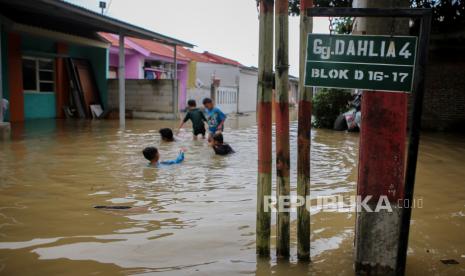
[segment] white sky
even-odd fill
[[[180,39],[198,46],[193,50],[200,51],[209,51],[238,61],[249,66],[257,66],[258,60],[258,14],[255,0],[128,0],[106,0],[108,9],[107,15],[148,29],[169,36]],[[298,77],[299,17],[290,17],[289,26],[289,46],[290,74]],[[99,0],[68,0],[68,1],[98,12]],[[320,18],[314,23],[314,33],[328,33],[328,19]]]

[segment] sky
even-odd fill
[[[236,60],[247,66],[258,66],[258,32],[259,28],[258,13],[255,0],[126,0],[106,0],[107,6],[106,15],[110,16],[147,29],[194,44],[194,50],[201,52],[207,51]],[[289,24],[289,58],[291,75],[298,76],[299,36],[299,17],[290,17]],[[67,1],[95,11],[99,11],[99,0],[67,0]],[[324,18],[318,18],[314,23],[314,33],[328,33],[328,20]]]

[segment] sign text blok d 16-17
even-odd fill
[[[305,86],[342,88],[405,92],[411,92],[413,83],[417,44],[417,38],[412,36],[389,36],[309,34],[308,40],[305,81]]]

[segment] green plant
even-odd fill
[[[317,128],[333,128],[334,122],[339,115],[344,112],[349,108],[347,106],[349,101],[352,100],[352,96],[349,90],[335,89],[321,89],[313,98],[312,113],[314,116],[313,126]]]

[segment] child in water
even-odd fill
[[[206,132],[204,122],[208,121],[205,117],[204,113],[196,107],[196,101],[192,99],[188,101],[188,106],[189,110],[185,116],[182,123],[180,124],[179,129],[181,129],[185,123],[189,120],[191,120],[193,129],[193,139],[196,140],[198,135],[201,134],[203,139],[205,138],[205,134]]]
[[[218,133],[213,136],[213,146],[212,146],[215,153],[215,154],[220,155],[226,155],[231,154],[236,152],[233,150],[229,144],[225,144],[223,140],[223,135],[220,133]]]
[[[169,165],[178,164],[182,162],[183,162],[185,149],[181,149],[176,159],[172,160],[159,161],[160,157],[160,155],[157,148],[155,147],[146,147],[142,152],[145,158],[151,162],[147,165],[150,167],[158,167],[161,165]]]
[[[213,136],[213,135],[217,133],[222,133],[224,128],[224,123],[226,119],[226,115],[218,108],[214,106],[212,99],[208,98],[203,99],[203,104],[206,109],[206,110],[208,117],[207,121],[209,128],[209,135],[208,139],[211,144]]]
[[[174,137],[173,132],[170,128],[162,128],[164,129],[160,129],[159,132],[161,136],[162,141],[165,142],[173,142],[175,141]]]

